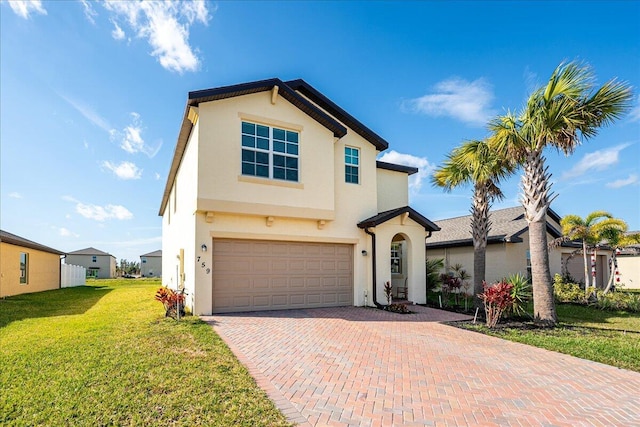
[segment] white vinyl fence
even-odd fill
[[[82,286],[86,285],[86,268],[82,266],[73,265],[69,264],[61,264],[61,288],[69,287]]]

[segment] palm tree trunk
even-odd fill
[[[553,291],[553,285],[550,272],[548,257],[546,221],[546,216],[544,221],[533,222],[529,224],[530,251],[532,274],[532,282],[534,305],[534,316],[535,322],[547,326],[554,326],[557,321]]]
[[[610,277],[607,285],[603,293],[605,294],[609,292],[612,286],[615,279],[615,274],[618,268],[617,262],[616,249],[614,248],[613,250],[611,262],[611,266],[609,270]]]
[[[473,275],[474,303],[475,308],[483,309],[483,300],[478,296],[484,292],[483,288],[486,272],[486,250],[488,233],[490,225],[489,218],[490,203],[488,202],[487,185],[476,184],[473,198],[471,227],[474,249],[474,271]]]
[[[529,226],[529,240],[532,275],[532,283],[534,303],[534,321],[541,325],[550,327],[555,325],[557,321],[553,292],[553,284],[550,273],[547,242],[546,213],[550,203],[549,194],[549,175],[545,166],[545,161],[540,148],[528,153],[523,168],[522,183],[522,203],[525,210],[525,217]]]

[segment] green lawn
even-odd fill
[[[553,329],[526,329],[503,327],[491,330],[482,325],[461,324],[460,326],[509,340],[523,343],[615,366],[640,372],[640,314],[634,313],[604,311],[596,308],[567,304],[556,304],[559,326]]]
[[[89,286],[64,289],[0,299],[0,425],[55,425],[126,426],[132,425],[211,426],[272,426],[289,425],[284,417],[274,406],[211,328],[196,318],[187,317],[179,322],[165,318],[162,305],[152,299],[160,281],[147,279],[129,280],[90,280]]]

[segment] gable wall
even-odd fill
[[[78,255],[68,254],[65,258],[65,263],[68,264],[77,265],[85,267],[87,271],[91,268],[99,267],[97,278],[102,279],[111,278],[115,277],[116,269],[116,260],[113,256],[107,255],[96,255],[96,262],[92,261],[94,255]]]

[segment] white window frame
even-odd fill
[[[400,275],[403,274],[402,257],[402,243],[398,242],[392,242],[391,245],[390,259],[390,263],[391,273]],[[394,261],[396,261],[397,271],[394,271]]]

